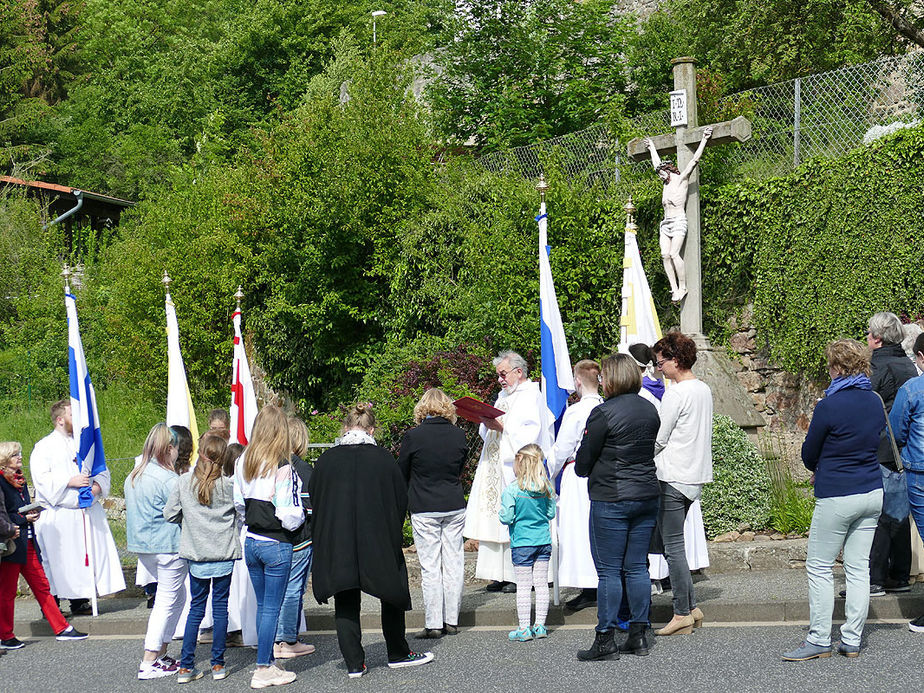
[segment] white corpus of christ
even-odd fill
[[[77,451],[73,438],[53,430],[49,435],[37,442],[30,456],[29,467],[35,492],[35,500],[46,508],[36,522],[36,537],[42,552],[43,566],[49,582],[51,593],[60,598],[71,599],[90,599],[94,593],[105,595],[124,590],[125,584],[118,553],[101,503],[110,493],[110,474],[108,470],[90,479],[100,485],[101,493],[83,513],[79,506],[78,489],[67,486],[69,480],[80,472],[74,461]],[[95,581],[91,568],[94,563],[96,571]]]

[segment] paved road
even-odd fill
[[[547,640],[513,644],[506,641],[506,630],[486,629],[465,630],[458,636],[431,642],[437,660],[427,666],[392,671],[385,667],[384,645],[379,634],[366,633],[368,676],[358,680],[348,680],[337,649],[335,636],[326,632],[312,637],[317,653],[293,661],[288,668],[299,673],[298,681],[279,690],[298,691],[381,691],[404,690],[467,692],[549,692],[565,690],[596,691],[789,691],[805,689],[809,681],[813,690],[883,691],[908,689],[909,683],[920,679],[920,657],[924,635],[910,633],[904,623],[870,625],[867,629],[867,648],[859,658],[850,660],[835,655],[831,659],[797,663],[781,662],[778,653],[797,644],[805,634],[804,625],[706,627],[691,635],[659,640],[650,657],[624,657],[617,661],[585,663],[575,661],[574,651],[590,644],[593,632],[583,627],[566,626],[553,631]],[[108,636],[77,643],[60,643],[48,638],[34,638],[26,648],[0,656],[0,687],[3,691],[89,693],[116,691],[177,691],[174,677],[158,681],[136,681],[135,672],[142,645],[140,638]],[[182,691],[249,691],[249,680],[254,658],[253,650],[233,649],[228,652],[229,678],[217,683],[208,678],[186,685]]]

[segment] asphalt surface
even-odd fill
[[[867,625],[866,646],[859,658],[849,659],[835,655],[829,659],[792,663],[780,661],[780,653],[797,645],[805,637],[805,625],[750,626],[706,626],[692,635],[658,639],[649,657],[624,656],[617,661],[578,662],[574,652],[589,645],[593,637],[591,628],[567,625],[551,631],[549,639],[524,643],[509,643],[504,629],[482,627],[462,631],[459,635],[426,642],[437,658],[429,665],[392,671],[385,666],[385,649],[379,632],[367,631],[365,638],[368,673],[363,679],[348,680],[333,633],[318,633],[307,639],[318,647],[315,654],[288,661],[287,668],[298,673],[298,681],[277,690],[346,691],[390,691],[394,690],[459,691],[610,691],[764,691],[823,690],[876,691],[909,689],[920,677],[920,656],[924,635],[909,632],[905,623]],[[114,691],[176,691],[175,677],[153,681],[138,681],[135,676],[143,644],[139,637],[101,636],[77,643],[60,643],[51,638],[33,638],[25,648],[0,656],[0,687],[4,691],[90,693]],[[183,686],[182,691],[248,691],[255,654],[251,649],[231,649],[226,656],[231,676],[219,683],[206,678]],[[207,664],[205,646],[199,646],[200,663]],[[170,654],[178,654],[179,643],[173,643]],[[409,640],[413,648],[421,641]]]

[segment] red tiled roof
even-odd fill
[[[8,176],[0,176],[0,183],[7,184],[17,185],[67,194],[72,194],[77,190],[81,191],[85,197],[123,207],[134,206],[134,202],[111,196],[62,185],[38,181],[28,181]]]

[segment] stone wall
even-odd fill
[[[791,462],[790,467],[796,477],[807,475],[799,462],[801,445],[810,422],[815,403],[822,396],[824,386],[800,375],[795,375],[775,366],[769,361],[766,349],[753,325],[753,307],[749,305],[742,310],[741,314],[730,321],[731,334],[729,345],[733,354],[732,363],[739,380],[767,425],[762,435],[761,444],[772,452],[782,455]]]

